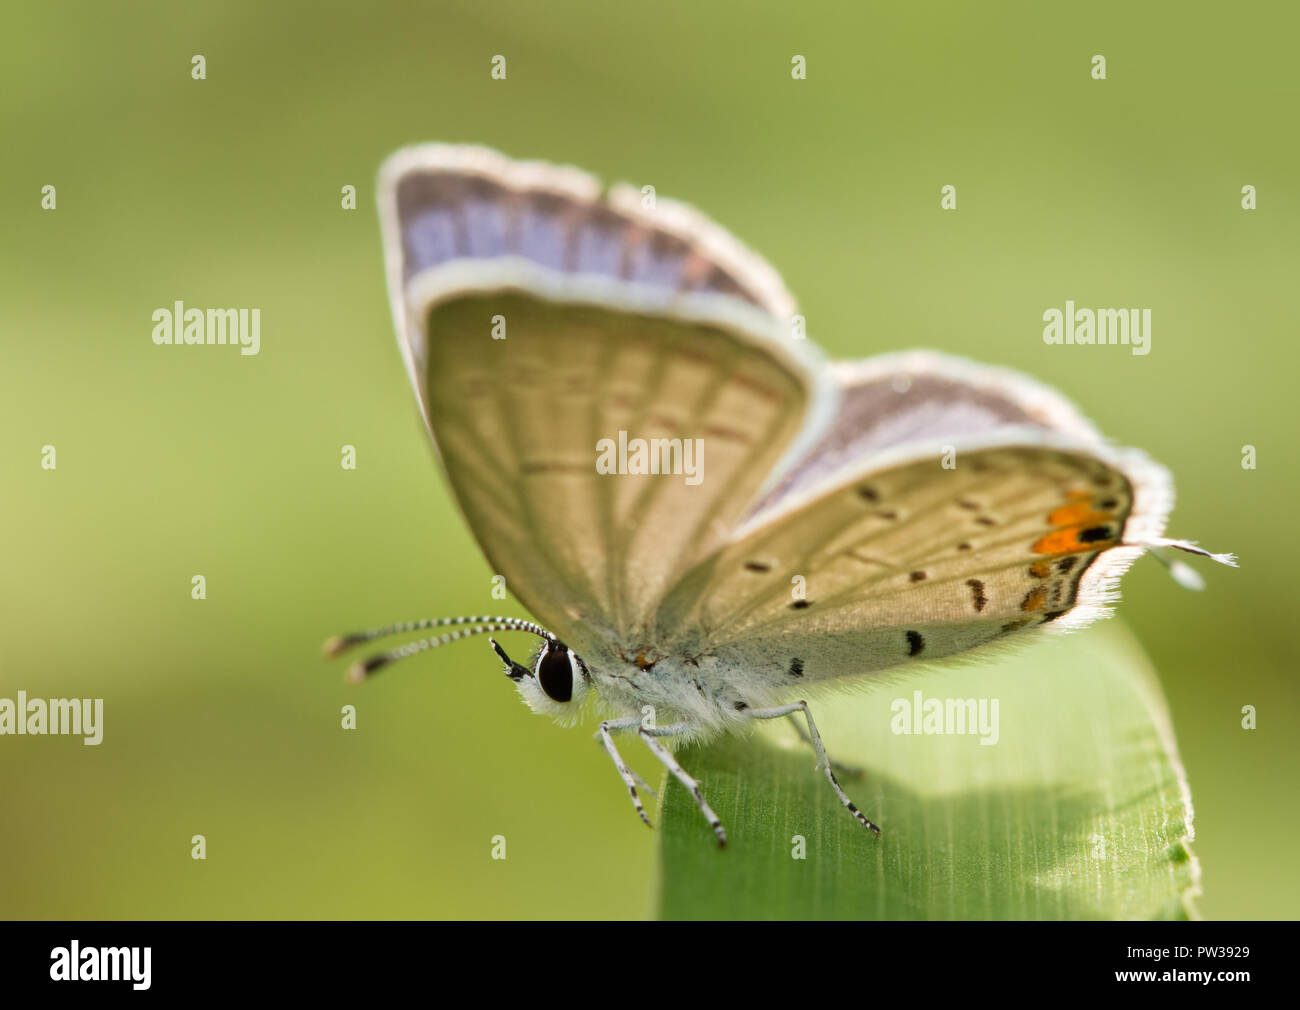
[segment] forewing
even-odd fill
[[[684,572],[720,547],[769,477],[819,439],[836,395],[833,384],[816,354],[786,334],[789,297],[767,266],[693,211],[660,199],[649,213],[629,190],[603,195],[595,181],[575,170],[509,161],[480,149],[430,147],[399,153],[380,178],[390,285],[401,345],[425,415],[456,497],[495,572],[505,575],[508,590],[576,648],[592,633],[627,642],[643,635],[665,592]],[[683,464],[674,474],[599,473],[600,446],[623,441],[667,439],[666,457]]]

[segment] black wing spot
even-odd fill
[[[1067,573],[1072,570],[1077,560],[1076,556],[1067,556],[1057,561],[1057,570],[1062,573]]]
[[[968,551],[972,549],[972,545],[968,542],[962,542],[957,545],[957,549],[960,551]]]
[[[868,502],[874,503],[879,500],[879,494],[875,489],[869,486],[864,486],[857,489],[858,495],[864,500]]]
[[[794,677],[803,677],[804,665],[803,660],[798,658],[793,658],[790,663],[789,670],[789,674]]]
[[[957,504],[962,508],[967,510],[976,511],[981,507],[978,504],[967,499],[958,499]]]
[[[767,572],[771,570],[771,566],[765,563],[751,560],[744,563],[745,569],[752,572],[763,573]]]
[[[917,570],[910,573],[909,578],[911,582],[917,582],[925,580],[928,576],[926,572],[921,570]]]
[[[1111,537],[1111,532],[1109,527],[1103,525],[1089,528],[1080,532],[1078,536],[1079,541],[1087,543],[1108,539]]]
[[[996,520],[987,516],[980,516],[975,520],[978,524],[986,526],[992,526],[996,525]]]
[[[1045,613],[1042,623],[1046,623],[1054,620],[1070,612],[1068,608]]]
[[[972,578],[967,580],[965,584],[972,590],[973,601],[976,611],[979,612],[983,610],[987,603],[984,584],[981,580]]]
[[[1114,510],[1118,505],[1118,501],[1114,498],[1107,498],[1099,503],[1099,507],[1106,510]]]
[[[804,599],[794,601],[789,605],[790,609],[804,609],[811,606],[811,601]]]
[[[925,644],[924,639],[920,633],[914,630],[907,630],[906,635],[909,647],[908,656],[917,656],[924,648]]]

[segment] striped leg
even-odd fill
[[[866,774],[864,769],[858,766],[845,764],[834,759],[830,759],[830,766],[841,774],[854,778],[861,778]],[[814,746],[813,741],[804,727],[798,720],[798,711],[787,714],[790,723],[799,737],[810,746]]]
[[[816,770],[823,771],[841,802],[850,813],[866,828],[878,838],[881,830],[863,815],[841,788],[833,772],[823,744],[807,705],[803,700],[793,704],[765,709],[752,709],[746,714],[755,719],[774,719],[792,715],[801,711],[807,723],[809,740],[813,747],[817,758]]]
[[[653,799],[657,800],[658,796],[657,791],[644,780],[637,772],[637,771],[629,766],[629,770],[633,778],[642,791],[648,795]]]
[[[639,727],[638,733],[651,751],[665,766],[691,793],[701,812],[709,823],[715,834],[720,848],[726,846],[726,832],[719,818],[705,800],[698,782],[683,769],[672,754],[656,737],[670,735],[687,727],[682,725],[661,727],[650,729]]]
[[[638,815],[647,826],[651,826],[636,788],[636,781],[633,773],[623,760],[612,740],[611,731],[620,731],[629,729],[639,724],[639,717],[629,717],[622,719],[602,721],[598,730],[597,737],[614,764],[627,790]]]

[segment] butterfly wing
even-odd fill
[[[596,180],[574,169],[511,161],[484,149],[433,145],[399,152],[381,170],[380,199],[391,301],[402,349],[424,416],[457,500],[488,560],[520,601],[579,651],[593,633],[625,643],[643,635],[665,593],[691,566],[718,550],[770,476],[808,451],[832,416],[837,388],[811,345],[788,338],[792,302],[772,269],[690,208],[661,199],[644,209],[639,192],[620,186],[604,194]],[[662,451],[682,465],[682,475],[598,473],[600,449],[618,444],[623,439],[669,440]],[[688,479],[688,461],[702,479]]]
[[[771,686],[860,674],[959,653],[1035,627],[1076,628],[1105,613],[1120,573],[1161,532],[1173,497],[1167,472],[1137,452],[1112,449],[1060,395],[1021,376],[926,352],[916,352],[834,367],[842,392],[840,412],[821,438],[760,501],[724,548],[694,569],[665,601],[659,628],[675,653],[716,655]]]

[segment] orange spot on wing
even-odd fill
[[[1053,510],[1047,517],[1049,525],[1057,527],[1036,541],[1032,547],[1032,551],[1039,554],[1060,555],[1103,549],[1111,545],[1112,541],[1080,541],[1079,536],[1083,530],[1112,523],[1115,519],[1114,512],[1098,511],[1087,501],[1079,500]],[[1076,493],[1071,493],[1070,497],[1074,498]]]
[[[1041,554],[1055,555],[1066,554],[1081,550],[1082,546],[1078,539],[1079,528],[1070,528],[1053,531],[1042,537],[1033,544],[1032,551]]]
[[[1040,559],[1032,564],[1029,570],[1031,575],[1038,578],[1045,578],[1051,573],[1051,561],[1048,559]]]
[[[1047,596],[1047,590],[1045,586],[1039,586],[1030,591],[1026,596],[1021,606],[1022,610],[1029,612],[1040,610],[1044,607]]]
[[[1053,556],[1102,550],[1115,545],[1115,538],[1083,542],[1078,538],[1084,527],[1072,527],[1067,529],[1053,531],[1035,542],[1031,548],[1033,552]]]
[[[1113,518],[1112,514],[1095,511],[1089,502],[1077,502],[1053,510],[1048,516],[1048,524],[1057,527],[1084,524],[1094,525]]]

